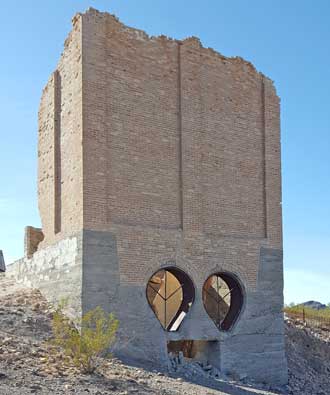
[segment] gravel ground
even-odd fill
[[[289,388],[292,394],[299,394],[308,395],[306,394],[326,395],[330,394],[330,332],[325,330],[313,329],[306,327],[301,322],[286,320],[286,338],[287,354],[289,369]]]
[[[287,339],[290,383],[286,388],[270,389],[250,383],[235,382],[227,378],[217,379],[207,377],[206,373],[198,373],[187,365],[174,374],[153,370],[153,368],[128,366],[115,359],[105,361],[102,367],[93,375],[82,374],[75,368],[70,359],[50,345],[48,341],[51,335],[51,310],[46,301],[37,290],[24,289],[3,275],[0,275],[0,395],[51,394],[92,394],[97,395],[152,394],[179,395],[184,394],[195,395],[250,395],[259,394],[330,395],[330,333],[314,332],[309,330],[298,323],[287,322]]]

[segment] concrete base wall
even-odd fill
[[[246,294],[246,304],[244,312],[233,331],[225,335],[221,347],[221,362],[222,370],[227,373],[235,373],[239,376],[247,376],[261,382],[281,384],[286,384],[288,379],[287,370],[287,362],[285,352],[283,309],[283,275],[282,254],[280,250],[261,248],[257,290]]]
[[[63,240],[55,244],[34,253],[32,258],[25,257],[15,262],[7,267],[6,275],[15,277],[17,281],[23,283],[27,286],[39,289],[44,296],[52,303],[57,303],[63,299],[67,300],[68,304],[67,314],[72,318],[76,318],[81,315],[82,307],[82,302],[81,298],[82,290],[82,234],[81,232],[74,236]]]
[[[23,259],[8,267],[8,273],[29,285],[38,288],[51,302],[65,297],[69,298],[71,313],[78,317],[83,313],[99,305],[107,311],[115,313],[120,322],[117,341],[114,351],[115,355],[127,361],[151,362],[156,366],[167,366],[167,342],[171,340],[201,340],[216,341],[217,349],[210,356],[212,363],[220,367],[223,372],[240,377],[247,376],[261,382],[283,384],[287,383],[287,368],[285,354],[282,307],[283,303],[282,289],[283,285],[282,254],[279,250],[261,248],[257,289],[253,291],[245,291],[245,303],[239,319],[233,329],[228,332],[219,332],[205,311],[202,300],[202,289],[197,286],[195,300],[177,333],[164,331],[147,302],[146,293],[146,283],[139,286],[120,283],[120,263],[118,257],[116,236],[110,232],[100,232],[84,230],[76,235],[35,253],[32,259]],[[183,270],[194,279],[188,267]]]

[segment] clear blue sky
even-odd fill
[[[36,184],[37,154],[37,112],[42,89],[55,66],[62,50],[65,38],[71,27],[71,18],[76,12],[86,10],[89,6],[116,14],[124,23],[144,30],[151,35],[163,34],[176,38],[182,38],[193,35],[200,37],[204,46],[213,48],[227,56],[240,56],[252,62],[256,68],[274,80],[282,103],[282,148],[285,287],[286,302],[314,299],[324,302],[330,301],[330,1],[284,0],[233,0],[183,1],[131,0],[88,1],[82,0],[32,1],[12,0],[1,3],[0,39],[1,43],[0,84],[1,88],[0,101],[1,115],[0,138],[0,247],[4,252],[7,263],[23,255],[23,226],[40,224],[37,207]]]

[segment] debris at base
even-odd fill
[[[180,373],[180,374],[190,378],[201,376],[207,378],[212,378],[217,379],[221,377],[220,371],[216,368],[208,363],[203,361],[198,361],[188,358],[184,357],[183,352],[181,351],[176,355],[171,352],[168,355],[168,371],[171,373]]]

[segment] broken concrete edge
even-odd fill
[[[0,250],[0,272],[5,272],[6,270],[5,260],[4,259],[3,252],[4,251]]]

